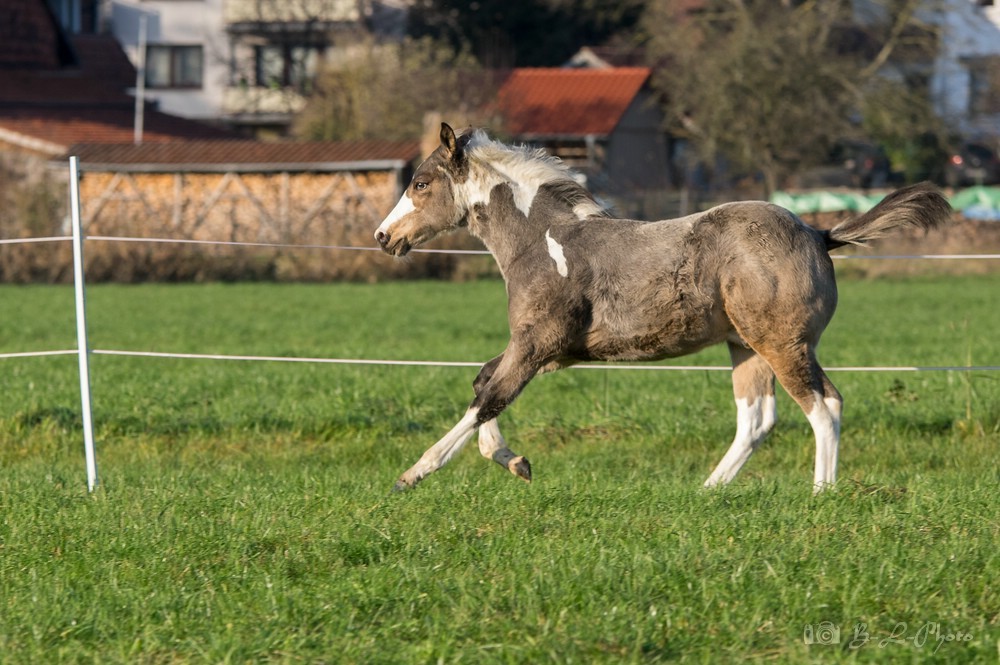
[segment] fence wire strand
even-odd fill
[[[365,246],[263,242],[170,238],[127,236],[89,235],[84,239],[90,241],[137,243],[182,244],[209,246],[225,246],[282,249],[302,249],[344,251],[381,251],[379,247]],[[920,254],[898,255],[875,254],[871,255],[844,255],[834,254],[830,257],[835,260],[1000,260],[1000,254],[984,254]],[[410,251],[414,253],[468,255],[490,255],[488,250],[438,249],[417,248]],[[72,240],[72,236],[53,236],[49,237],[0,239],[0,245],[65,241]]]
[[[400,360],[386,359],[332,358],[182,353],[101,349],[94,349],[90,352],[95,355],[179,359],[230,361],[252,361],[380,366],[455,367],[480,367],[483,363],[476,361]],[[120,236],[90,235],[84,240],[106,242],[185,244],[207,246],[228,246],[261,248],[348,251],[380,251],[378,247],[208,240]],[[862,366],[824,367],[829,372],[919,372],[954,371],[959,372],[1000,371],[1000,365],[968,366],[954,365],[950,366]],[[831,255],[835,260],[1000,260],[1000,254],[914,254],[910,255]],[[732,371],[730,366],[699,365],[615,364],[573,364],[572,369],[599,369],[645,371]],[[54,350],[6,353],[0,353],[0,360],[9,359],[77,354],[79,350]],[[70,241],[73,236],[51,236],[34,238],[0,239],[0,245]],[[489,255],[487,250],[433,249],[416,249],[412,252],[435,254],[476,255]]]

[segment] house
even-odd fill
[[[108,31],[118,40],[133,66],[144,69],[143,95],[160,110],[178,116],[218,123],[222,118],[224,93],[230,77],[230,45],[225,33],[223,19],[223,0],[207,0],[196,2],[183,2],[127,0],[116,0],[107,4],[105,19]]]
[[[630,46],[603,45],[605,46],[583,46],[565,63],[565,67],[578,68],[640,67],[645,65],[645,54],[641,49]]]
[[[82,142],[132,142],[135,138],[136,102],[125,90],[135,82],[136,72],[113,36],[88,32],[71,33],[65,30],[44,0],[6,0],[0,8],[0,25],[9,31],[0,37],[0,151],[48,159],[64,154],[71,145]],[[181,139],[234,137],[229,131],[146,108],[143,114],[143,140],[152,142]]]
[[[589,67],[585,68],[516,68],[499,89],[496,104],[504,132],[514,139],[542,147],[584,173],[595,190],[611,196],[667,188],[673,183],[670,159],[670,141],[663,128],[663,118],[649,85],[651,69],[643,67]]]
[[[904,30],[898,45],[879,71],[880,75],[926,92],[936,113],[959,135],[967,139],[1000,141],[1000,5],[994,0],[941,0],[937,2],[927,2],[917,11],[915,23]],[[868,0],[854,0],[854,19],[858,26],[890,23],[889,8],[885,3]],[[859,32],[859,44],[866,38]]]
[[[940,47],[933,65],[930,88],[937,112],[968,138],[992,140],[995,148],[1000,148],[1000,4],[991,0],[946,0],[945,8],[928,17],[941,27]]]
[[[136,67],[144,61],[146,97],[156,101],[162,111],[181,116],[224,124],[248,136],[269,137],[285,135],[295,113],[301,109],[321,63],[348,55],[362,33],[400,33],[408,3],[404,0],[384,0],[380,2],[358,2],[354,0],[304,0],[290,3],[282,0],[203,0],[199,2],[178,2],[174,0],[116,0],[109,5],[108,25]],[[142,26],[145,25],[145,51],[140,47]]]

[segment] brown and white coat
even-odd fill
[[[932,228],[950,218],[950,205],[932,186],[921,184],[895,191],[869,212],[825,233],[812,229],[787,210],[765,202],[730,203],[679,219],[652,222],[612,219],[559,160],[528,148],[503,145],[477,130],[458,137],[448,125],[442,125],[441,145],[416,171],[403,197],[375,232],[376,240],[388,254],[398,256],[442,233],[465,227],[484,242],[498,263],[507,285],[510,340],[503,353],[485,364],[473,384],[475,397],[462,419],[399,478],[396,489],[410,488],[446,463],[478,431],[480,452],[528,481],[532,476],[527,460],[508,449],[495,420],[535,375],[585,361],[638,361],[680,356],[725,341],[732,359],[738,430],[729,450],[706,481],[707,486],[730,482],[775,423],[775,377],[802,409],[814,431],[816,446],[814,489],[819,490],[835,481],[843,399],[816,361],[815,348],[837,305],[837,290],[829,250],[850,243],[861,243],[900,227]]]

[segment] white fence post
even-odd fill
[[[73,156],[69,158],[70,172],[70,197],[73,237],[74,278],[80,385],[88,491],[94,491],[98,482],[92,418],[89,364],[89,347],[87,334],[83,250],[83,234],[79,186],[79,164],[78,157]]]

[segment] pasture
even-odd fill
[[[838,486],[817,497],[811,495],[814,443],[809,425],[787,395],[778,394],[779,425],[731,486],[708,491],[700,487],[733,438],[735,415],[728,372],[665,372],[574,369],[539,377],[501,418],[504,435],[533,464],[534,482],[527,485],[479,456],[474,443],[412,492],[390,495],[395,478],[456,422],[470,400],[474,368],[385,367],[93,356],[92,371],[100,489],[86,493],[75,356],[0,360],[0,658],[1,662],[575,663],[612,662],[995,662],[1000,655],[1000,447],[1000,372],[830,373],[846,400]],[[91,286],[88,291],[92,348],[251,355],[485,361],[503,349],[507,336],[502,282],[314,285],[250,284]],[[839,309],[818,351],[824,365],[1000,365],[1000,313],[994,276],[842,281]],[[0,352],[74,348],[73,299],[70,287],[0,287]],[[673,363],[726,365],[726,349],[714,348]]]

